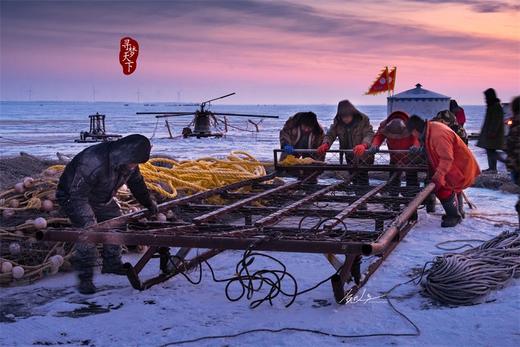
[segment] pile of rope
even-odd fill
[[[510,232],[506,231],[477,247],[469,249],[461,253],[448,253],[435,259],[422,285],[428,295],[441,303],[451,305],[470,305],[479,303],[482,299],[492,291],[501,288],[514,277],[518,277],[520,266],[520,231]]]
[[[315,163],[320,163],[320,164],[324,163],[322,161],[318,161],[310,157],[302,158],[295,157],[294,155],[288,155],[285,159],[280,162],[280,165],[284,166],[303,165],[307,165]]]
[[[139,166],[148,188],[161,195],[162,197],[170,199],[174,198],[178,195],[178,191],[182,191],[186,193],[194,193],[211,189],[244,180],[262,176],[266,174],[265,166],[248,153],[241,151],[233,151],[224,159],[219,159],[210,157],[193,160],[178,161],[167,158],[152,158],[146,163]]]
[[[37,231],[51,226],[56,227],[70,226],[70,220],[60,213],[56,198],[56,190],[59,179],[65,167],[64,165],[56,165],[48,168],[36,178],[27,177],[12,187],[0,193],[0,210],[2,214],[0,220],[0,285],[8,285],[32,282],[46,275],[55,273],[59,270],[70,268],[69,260],[73,253],[72,245],[62,243],[44,242],[37,243],[35,237]],[[204,158],[193,160],[178,161],[163,157],[150,159],[147,163],[140,165],[141,172],[149,189],[153,192],[158,201],[163,201],[177,197],[178,193],[189,194],[215,188],[242,180],[258,177],[266,174],[264,165],[246,152],[234,151],[224,159]],[[118,191],[116,198],[124,214],[135,212],[141,208],[124,184]]]

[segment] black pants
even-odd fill
[[[92,279],[93,273],[97,258],[97,252],[96,245],[91,243],[84,243],[80,242],[75,244],[75,255],[73,260],[74,266],[80,279]],[[113,198],[106,204],[91,204],[90,206],[94,212],[97,222],[105,221],[117,217],[121,215],[120,207]],[[103,265],[109,265],[107,266],[118,264],[121,262],[121,246],[104,244],[102,253]],[[75,218],[81,211],[74,210],[65,204],[63,207],[64,211],[71,220],[73,226],[80,228],[85,227]]]
[[[496,150],[494,149],[486,149],[487,156],[488,162],[488,166],[490,170],[495,170],[496,172],[497,166],[497,162],[498,154]]]

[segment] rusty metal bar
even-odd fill
[[[394,179],[395,179],[398,173],[394,173],[389,180],[377,186],[358,199],[339,213],[334,217],[334,219],[328,222],[324,225],[324,229],[329,230],[333,228],[354,212],[356,211],[359,206],[367,202],[367,200],[379,192],[384,188]]]
[[[343,181],[330,185],[315,192],[271,214],[262,218],[255,222],[255,226],[259,227],[273,224],[280,220],[284,216],[288,214],[294,210],[307,203],[311,202],[321,196],[324,195],[342,185],[346,184],[351,181],[352,177],[350,174],[349,177]]]
[[[277,187],[260,193],[252,196],[248,198],[238,201],[229,205],[195,218],[193,219],[193,223],[200,224],[224,214],[228,213],[241,207],[252,202],[266,197],[270,195],[291,189],[317,176],[317,174],[312,174],[302,180],[297,181],[283,185]]]
[[[113,244],[140,245],[145,245],[163,247],[178,247],[228,249],[241,250],[247,249],[254,243],[258,241],[259,236],[237,237],[232,237],[201,235],[185,233],[186,234],[157,234],[149,235],[143,233],[137,234],[130,232],[95,232],[81,233],[76,230],[49,230],[44,236],[43,241],[58,240],[68,242],[83,242]],[[311,253],[323,253],[344,254],[347,252],[352,252],[361,253],[364,242],[343,242],[335,237],[328,240],[310,240],[278,239],[266,240],[253,248],[260,250]],[[242,229],[235,229],[237,235],[241,235]]]
[[[380,237],[377,241],[372,243],[363,245],[363,254],[365,255],[380,254],[384,252],[399,234],[399,230],[409,221],[413,214],[415,214],[418,207],[435,189],[435,183],[429,183],[407,206],[397,218],[392,222],[390,226]]]
[[[186,196],[157,205],[160,211],[164,211],[174,206],[187,203],[198,200],[207,198],[214,195],[219,194],[228,190],[235,190],[239,188],[261,182],[264,182],[275,178],[275,172],[267,175],[237,182],[221,187],[193,194],[193,195]],[[97,231],[95,230],[116,228],[125,225],[129,220],[142,218],[149,214],[148,210],[142,210],[131,214],[121,216],[97,224],[88,228],[88,230]]]

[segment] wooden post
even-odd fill
[[[170,127],[168,120],[165,120],[165,124],[169,134],[169,138],[172,139],[173,139],[172,133]]]

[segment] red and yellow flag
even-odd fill
[[[388,91],[394,91],[395,87],[396,76],[396,72],[397,68],[396,67],[392,67],[394,68],[389,72],[388,77]]]
[[[380,73],[377,78],[372,84],[368,91],[364,95],[376,95],[388,91],[388,92],[393,91],[395,87],[396,71],[396,66],[389,73],[388,67],[385,67]]]

